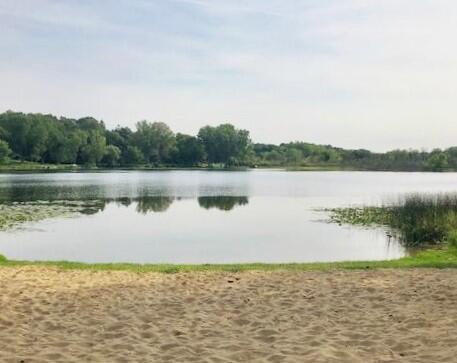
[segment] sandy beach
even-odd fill
[[[457,270],[414,269],[308,272],[245,272],[241,273],[201,272],[171,274],[118,272],[66,271],[45,267],[0,268],[0,362],[301,362],[457,362]]]

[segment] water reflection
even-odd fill
[[[229,211],[237,206],[241,206],[245,205],[249,203],[248,197],[244,196],[205,196],[203,197],[199,197],[198,200],[199,206],[206,209],[210,209],[214,208],[225,211]]]
[[[388,196],[410,191],[455,189],[457,174],[435,175],[430,174],[354,173],[306,173],[260,170],[245,172],[177,171],[32,174],[0,174],[0,222],[6,215],[11,221],[31,221],[35,223],[13,230],[0,230],[0,253],[12,259],[51,260],[69,260],[87,262],[192,263],[269,262],[301,262],[386,259],[403,256],[407,251],[394,239],[389,244],[383,231],[366,230],[316,222],[316,208],[336,208],[354,204],[375,205]],[[90,218],[65,218],[88,213]]]
[[[201,196],[213,196],[228,195],[232,196],[245,195],[250,196],[250,174],[246,172],[199,172],[176,171],[158,172],[121,172],[99,173],[68,173],[46,174],[0,174],[0,202],[16,201],[20,202],[37,201],[104,199],[110,199],[126,197],[132,198],[150,196],[163,196],[193,198]]]
[[[16,183],[14,184],[2,185],[0,189],[0,202],[7,202],[12,201],[21,202],[46,201],[51,201],[66,200],[70,201],[96,199],[105,197],[106,187],[95,185],[90,185],[79,187],[67,186],[59,185],[61,186],[44,185],[38,184],[28,185],[21,183]]]
[[[137,201],[136,211],[139,213],[146,214],[150,212],[164,212],[170,207],[174,200],[174,197],[164,196],[156,196],[158,197],[150,196],[145,197],[139,198],[135,201]]]
[[[88,215],[95,214],[104,210],[107,205],[114,202],[117,206],[128,207],[133,203],[137,203],[135,209],[137,213],[143,214],[163,212],[167,211],[174,201],[179,201],[184,199],[167,196],[143,196],[141,197],[131,198],[127,197],[117,198],[111,198],[96,200],[88,200],[78,203],[81,208],[79,209],[80,213]],[[208,209],[216,209],[224,211],[230,211],[239,206],[246,206],[249,202],[249,198],[246,196],[218,196],[214,197],[198,197],[198,204],[201,208]],[[51,204],[64,204],[68,206],[72,205],[73,201],[55,201]],[[29,202],[29,204],[33,204],[35,202]]]

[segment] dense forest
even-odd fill
[[[375,153],[362,149],[352,150],[339,148],[328,145],[319,145],[302,142],[291,142],[278,145],[253,143],[247,130],[236,129],[233,125],[227,123],[216,126],[203,126],[196,136],[173,132],[165,123],[141,121],[136,124],[135,130],[120,126],[109,131],[102,122],[90,117],[74,119],[41,114],[27,114],[9,111],[0,115],[0,162],[4,164],[25,161],[53,164],[75,164],[88,167],[233,167],[241,166],[254,167],[293,167],[300,168],[315,167],[366,170],[395,170],[414,171],[427,170],[434,171],[457,170],[457,146],[445,150],[437,149],[430,152],[411,150],[396,150],[385,153]]]

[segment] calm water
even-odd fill
[[[403,194],[413,192],[440,192],[457,190],[457,174],[358,172],[295,172],[256,170],[243,172],[205,171],[176,171],[28,174],[0,174],[0,202],[48,200],[97,200],[97,208],[90,213],[75,217],[55,218],[23,225],[18,229],[0,233],[0,253],[12,259],[55,260],[68,260],[89,262],[192,263],[259,262],[296,262],[387,259],[403,256],[406,252],[396,240],[388,240],[383,230],[370,230],[325,223],[326,214],[315,209],[386,202]]]

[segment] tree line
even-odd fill
[[[0,159],[4,161],[8,159],[56,164],[76,164],[90,166],[105,166],[109,167],[146,165],[151,166],[201,166],[207,164],[221,164],[225,166],[249,165],[252,154],[252,144],[248,131],[236,129],[232,124],[222,124],[216,127],[206,126],[201,128],[197,136],[175,133],[164,122],[155,122],[141,121],[136,124],[135,130],[120,126],[112,130],[107,129],[103,122],[90,117],[74,119],[41,114],[27,114],[8,111],[0,115]]]
[[[414,150],[396,150],[384,153],[376,153],[361,149],[354,150],[338,148],[330,145],[319,145],[302,142],[283,143],[279,145],[254,143],[250,139],[249,131],[236,128],[228,123],[215,126],[203,126],[196,135],[175,133],[163,122],[139,121],[134,129],[119,126],[111,130],[106,128],[104,123],[91,117],[74,119],[50,115],[7,111],[0,115],[0,162],[27,161],[55,164],[74,164],[86,166],[114,167],[143,166],[157,167],[164,166],[202,167],[218,165],[226,167],[241,166],[278,167],[310,167],[314,166],[357,169],[362,170],[402,170],[409,171],[430,170],[434,171],[457,170],[457,146],[443,150],[437,149],[430,152]]]

